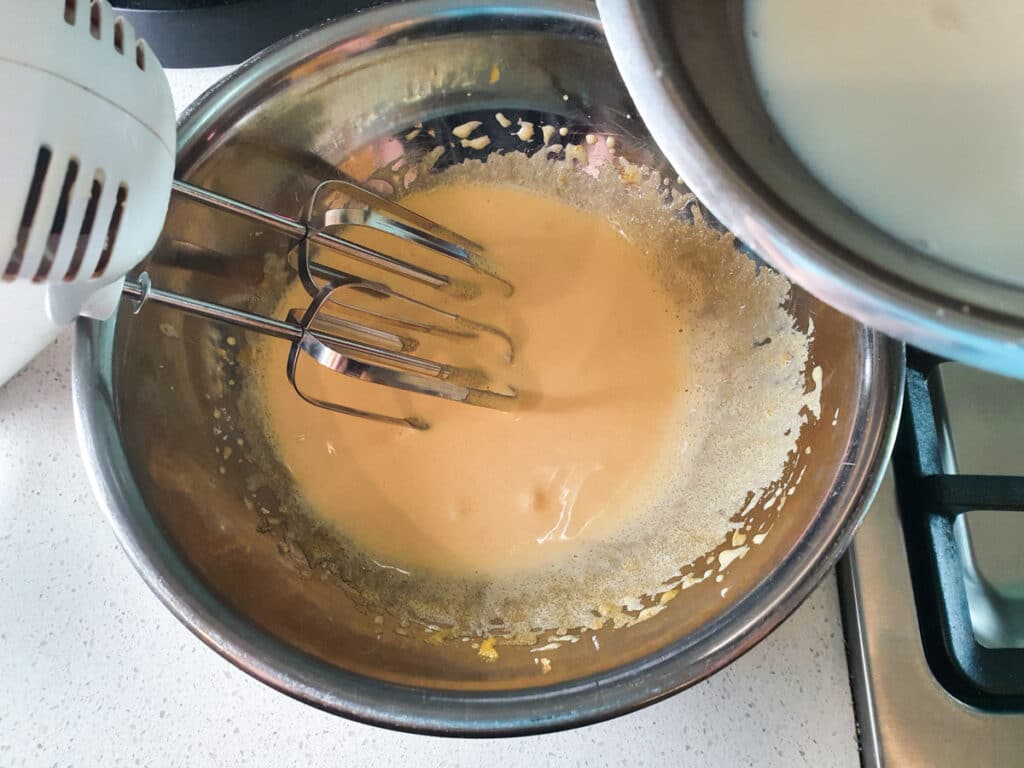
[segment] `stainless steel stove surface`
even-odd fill
[[[840,584],[863,763],[869,766],[921,766],[1024,765],[1024,513],[1024,382],[1001,378],[911,350],[903,419],[890,472],[839,570]]]

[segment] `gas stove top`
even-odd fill
[[[1024,382],[1009,380],[909,350],[906,401],[891,470],[839,570],[841,597],[864,764],[868,765],[1017,765],[1024,755],[1024,545]]]

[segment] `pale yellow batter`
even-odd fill
[[[798,329],[785,307],[790,287],[784,277],[755,265],[731,240],[707,225],[694,199],[647,169],[607,156],[605,142],[577,147],[552,146],[529,157],[512,151],[433,172],[433,155],[415,168],[415,183],[402,202],[483,243],[494,266],[517,285],[513,298],[496,300],[494,291],[467,302],[442,302],[507,330],[516,341],[516,365],[488,367],[522,391],[522,409],[508,413],[431,399],[347,379],[307,362],[302,383],[348,405],[425,418],[432,426],[426,433],[333,414],[303,403],[282,376],[288,344],[262,338],[253,345],[251,369],[264,372],[248,390],[250,429],[271,438],[270,449],[292,475],[279,509],[288,526],[285,551],[298,554],[300,567],[322,568],[321,578],[340,579],[368,610],[435,627],[458,636],[500,635],[530,643],[540,629],[629,624],[655,614],[671,596],[714,575],[706,554],[731,540],[731,557],[740,560],[752,541],[742,530],[747,510],[772,494],[795,454],[802,424],[819,413],[819,379],[810,374],[809,331]],[[433,357],[463,349],[427,338],[419,352]],[[277,306],[279,316],[309,300],[297,287]],[[388,277],[387,282],[436,301],[439,296]],[[268,263],[268,280],[276,286],[281,267],[278,258]],[[387,251],[416,259],[392,242]]]
[[[410,195],[402,203],[481,242],[492,265],[516,287],[509,299],[490,297],[466,304],[465,313],[511,332],[516,348],[515,364],[500,373],[521,392],[521,406],[510,413],[474,407],[346,380],[311,363],[305,369],[308,385],[358,405],[396,414],[415,413],[432,425],[424,432],[328,413],[302,402],[282,375],[266,377],[267,416],[280,453],[306,499],[319,514],[361,545],[380,563],[398,568],[499,575],[566,559],[587,544],[607,537],[648,504],[667,457],[668,427],[675,427],[685,392],[686,370],[677,308],[655,275],[654,261],[598,215],[508,184],[459,184]],[[282,370],[288,345],[272,342],[268,370]],[[283,300],[278,315],[308,300],[298,284]],[[445,342],[430,349],[444,355]],[[451,298],[432,297],[452,307]]]

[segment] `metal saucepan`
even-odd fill
[[[767,112],[757,88],[744,37],[745,0],[658,2],[654,0],[597,0],[619,68],[654,137],[672,163],[715,215],[768,261],[814,295],[871,326],[942,355],[1009,376],[1024,377],[1024,288],[942,261],[895,238],[864,218],[816,179],[791,150]],[[955,215],[957,180],[951,178],[949,211],[936,211],[936,217]]]
[[[711,580],[685,590],[660,614],[629,629],[601,630],[599,651],[590,643],[566,644],[549,674],[541,676],[527,648],[503,647],[500,662],[484,665],[469,644],[433,645],[370,620],[338,579],[338,564],[301,521],[278,519],[271,482],[253,503],[253,463],[223,460],[223,435],[242,406],[231,383],[246,377],[244,334],[225,352],[227,329],[150,306],[136,317],[125,311],[107,322],[79,322],[74,355],[74,395],[82,444],[95,488],[130,558],[162,601],[205,642],[250,674],[303,701],[360,720],[412,731],[454,734],[518,734],[585,724],[635,709],[693,684],[729,663],[768,634],[808,595],[845,549],[877,485],[891,442],[902,389],[902,347],[794,289],[791,305],[798,324],[814,320],[812,363],[823,368],[822,413],[841,413],[804,429],[792,469],[805,466],[805,478],[783,513],[758,507],[751,514],[773,526],[765,541],[730,566],[728,596]],[[668,169],[633,109],[590,4],[567,1],[467,8],[456,0],[426,0],[363,13],[283,42],[251,60],[203,96],[180,120],[177,172],[180,178],[294,216],[316,182],[345,169],[356,177],[370,166],[357,160],[418,122],[482,109],[555,113],[622,137],[623,150],[656,167]],[[145,265],[156,284],[249,309],[266,309],[268,265],[285,251],[281,239],[175,201],[161,242]],[[260,435],[248,435],[240,453],[261,458],[263,479],[288,477],[259,444]],[[489,83],[494,61],[501,61],[501,79]]]

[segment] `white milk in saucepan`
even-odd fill
[[[747,0],[746,35],[756,78],[767,108],[791,147],[817,177],[855,209],[893,235],[945,261],[1024,286],[1024,2],[1010,0]]]

